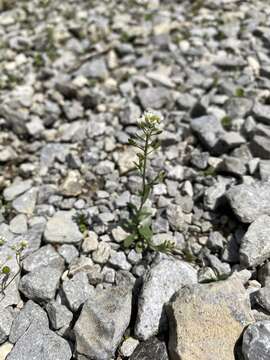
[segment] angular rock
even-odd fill
[[[130,358],[130,360],[154,360],[152,359],[159,360],[169,360],[168,354],[167,353],[166,344],[163,342],[154,337],[146,341],[139,344],[134,352]]]
[[[72,320],[73,316],[72,312],[67,309],[66,306],[56,302],[57,301],[52,301],[46,305],[46,310],[48,314],[52,328],[55,330],[61,329],[63,327],[69,326],[69,325]]]
[[[256,102],[252,110],[253,115],[255,119],[264,123],[269,124],[270,124],[270,106],[268,105],[264,105],[258,102]]]
[[[270,216],[266,215],[261,215],[250,225],[244,237],[242,238],[240,248],[240,261],[243,266],[253,267],[261,264],[270,257],[270,244],[269,240],[270,222]]]
[[[142,288],[139,296],[138,311],[135,329],[135,333],[138,338],[145,340],[158,333],[162,329],[166,328],[167,321],[164,306],[170,299],[174,293],[186,285],[197,283],[197,277],[195,269],[185,262],[168,259],[163,259],[145,274]]]
[[[48,318],[46,312],[38,305],[31,300],[29,300],[24,306],[22,310],[18,314],[13,321],[10,333],[9,340],[13,344],[17,342],[24,334],[27,330],[31,324],[35,324],[38,326],[48,326],[49,324]]]
[[[76,347],[77,353],[90,358],[108,360],[114,356],[115,351],[121,340],[123,335],[129,324],[131,315],[132,286],[122,286],[112,287],[95,293],[95,296],[89,298],[84,305],[80,316],[75,325],[74,330],[76,338]]]
[[[270,320],[262,320],[248,326],[243,335],[242,352],[245,360],[268,360],[270,356]]]
[[[107,77],[108,73],[106,64],[103,58],[96,58],[82,65],[80,69],[77,71],[78,75],[82,75],[86,77],[93,78],[104,79]]]
[[[8,355],[7,360],[28,360],[32,359],[61,360],[70,360],[72,356],[71,348],[66,340],[57,335],[46,326],[43,324],[38,324],[32,323],[25,332],[19,339],[16,343],[12,350]]]
[[[94,289],[89,283],[87,275],[85,272],[79,272],[73,276],[73,278],[64,281],[62,287],[63,293],[70,309],[73,311],[77,311],[81,305],[85,303],[85,302],[89,297],[94,296]]]
[[[167,309],[170,327],[169,350],[171,359],[192,360],[199,359],[204,360],[235,360],[234,348],[245,327],[254,321],[251,310],[248,296],[244,287],[239,279],[232,278],[227,280],[210,284],[186,286],[176,294]]]
[[[32,188],[17,198],[12,202],[12,206],[17,212],[22,213],[27,215],[31,215],[34,211],[36,203],[38,190],[36,189],[38,188]]]
[[[246,223],[250,223],[257,219],[261,215],[270,215],[270,183],[264,182],[256,182],[253,184],[248,185],[244,184],[238,185],[232,187],[227,191],[226,196],[235,214],[242,222]]]
[[[159,109],[168,104],[171,100],[171,95],[170,91],[163,87],[150,87],[148,88],[139,90],[138,93],[138,97],[142,106],[145,110],[149,108],[154,109]]]
[[[72,220],[72,216],[75,214],[71,211],[59,211],[55,213],[55,214],[47,223],[44,234],[45,241],[49,243],[58,243],[62,244],[66,243],[69,244],[73,243],[77,243],[81,241],[83,237],[82,233],[80,232],[76,223]]]
[[[59,285],[60,278],[64,269],[62,266],[56,267],[47,267],[43,266],[37,268],[33,271],[22,277],[19,284],[19,289],[27,298],[38,302],[49,301],[54,299],[57,289]]]
[[[269,138],[265,137],[266,136],[255,135],[251,141],[250,144],[250,149],[253,155],[253,156],[260,157],[258,158],[269,160],[270,156],[270,142]]]
[[[233,119],[236,118],[243,118],[248,115],[251,111],[253,106],[253,101],[250,99],[243,97],[232,97],[226,102],[225,106],[226,108],[226,112],[229,117]]]
[[[9,308],[1,308],[0,311],[0,344],[4,343],[8,338],[9,336],[13,320],[13,317],[8,309]]]
[[[42,247],[41,248],[24,259],[22,263],[23,269],[28,272],[30,272],[42,266],[50,266],[63,267],[64,265],[64,260],[57,252],[52,245],[49,244]]]
[[[31,188],[32,184],[32,180],[25,180],[27,181],[23,181],[19,182],[17,181],[12,184],[3,191],[3,195],[6,201],[11,201]]]

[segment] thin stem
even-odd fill
[[[147,158],[148,152],[149,140],[151,136],[151,133],[147,132],[146,131],[146,136],[144,149],[144,153],[143,170],[142,175],[143,179],[142,184],[142,190],[141,201],[138,213],[139,215],[141,211],[146,200],[145,198],[146,184],[146,176]]]

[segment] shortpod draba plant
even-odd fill
[[[8,247],[14,252],[14,253],[18,267],[18,271],[12,276],[11,277],[12,271],[12,270],[7,264],[10,259],[11,261],[12,255],[8,256],[7,257],[3,262],[2,264],[0,261],[0,282],[1,286],[0,291],[0,295],[5,295],[5,291],[8,287],[16,278],[21,272],[21,268],[22,254],[23,251],[27,246],[28,245],[26,241],[21,241],[16,244]],[[0,247],[4,246],[7,242],[7,240],[2,236],[0,236]]]
[[[134,163],[139,175],[142,180],[141,188],[138,194],[140,199],[139,205],[137,206],[130,202],[128,206],[130,213],[130,219],[126,220],[124,224],[124,228],[129,234],[125,239],[123,244],[125,248],[134,248],[138,252],[150,250],[165,252],[171,252],[174,246],[173,242],[166,241],[159,245],[155,245],[152,240],[153,233],[151,226],[151,217],[152,213],[146,209],[145,205],[152,192],[153,187],[164,179],[165,174],[162,170],[152,179],[147,179],[147,168],[150,155],[160,147],[160,142],[157,137],[162,133],[162,131],[159,125],[161,119],[159,115],[150,111],[146,111],[141,118],[138,119],[138,132],[133,135],[129,140],[129,144],[137,149],[137,159]]]

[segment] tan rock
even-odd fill
[[[254,321],[246,291],[240,280],[236,278],[232,278],[224,281],[208,284],[201,284],[189,286],[182,289],[176,294],[167,309],[170,321],[170,331],[169,348],[171,360],[235,360],[234,348],[243,331],[246,326]]]
[[[13,345],[11,343],[7,342],[3,344],[0,347],[0,360],[4,360],[8,357],[7,356],[11,351],[13,347]]]

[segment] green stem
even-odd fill
[[[143,166],[143,170],[142,177],[143,175],[142,187],[142,191],[140,207],[139,206],[138,215],[139,215],[141,211],[146,200],[144,198],[146,187],[146,172],[147,160],[149,141],[151,135],[148,131],[146,134],[144,150],[144,157]]]

